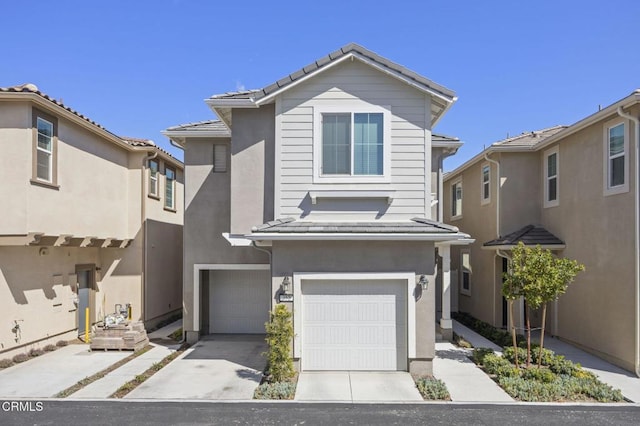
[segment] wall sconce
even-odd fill
[[[423,291],[426,291],[428,288],[428,283],[429,283],[427,278],[425,275],[421,275],[419,279],[418,283]]]
[[[291,284],[289,276],[285,276],[282,282],[281,287],[282,290],[284,294],[289,294],[290,292],[290,286]]]

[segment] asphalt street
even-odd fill
[[[211,425],[437,425],[441,424],[504,425],[536,424],[545,425],[640,425],[640,406],[628,404],[615,406],[513,404],[491,405],[444,403],[396,404],[275,403],[163,402],[107,401],[32,401],[14,402],[0,401],[0,425]]]

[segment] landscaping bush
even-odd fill
[[[500,368],[513,368],[510,362],[502,357],[493,353],[484,356],[483,363],[485,370],[488,374],[497,374]]]
[[[484,359],[487,355],[494,354],[493,350],[489,348],[475,348],[473,351],[472,358],[475,363],[479,365],[484,365]]]
[[[564,399],[563,387],[555,383],[546,383],[534,380],[528,380],[521,377],[499,377],[498,382],[501,387],[510,395],[517,400],[533,402],[545,402],[556,401],[560,399]]]
[[[56,344],[57,347],[63,347],[68,345],[68,342],[64,340],[59,340]]]
[[[45,353],[44,352],[42,349],[40,349],[34,348],[29,351],[29,356],[32,357],[37,357]]]
[[[292,321],[292,313],[282,304],[278,304],[270,314],[270,321],[265,326],[267,335],[266,340],[269,346],[267,353],[266,351],[268,374],[267,380],[272,383],[286,381],[294,376],[295,372],[291,355],[291,342],[294,335]]]
[[[509,331],[499,329],[485,322],[475,318],[468,313],[460,312],[452,313],[452,317],[459,322],[475,331],[479,334],[501,347],[512,345],[512,337]],[[519,334],[516,337],[518,345],[519,344],[525,341],[525,337]]]
[[[288,400],[292,400],[295,397],[296,383],[290,382],[282,382],[270,383],[266,382],[258,386],[254,392],[254,399]]]
[[[549,383],[553,382],[556,378],[556,376],[553,372],[548,369],[544,368],[531,367],[522,371],[521,377],[525,379],[535,380],[541,382],[545,383]]]
[[[13,365],[13,361],[10,359],[0,359],[0,369],[8,368],[9,367]]]
[[[541,365],[548,366],[553,362],[556,356],[554,352],[545,348],[542,349],[542,353],[540,356],[540,349],[539,345],[532,345],[531,352],[532,357],[532,361],[537,364],[540,358],[542,358]]]
[[[55,350],[56,350],[56,346],[52,344],[48,344],[42,349],[46,352],[51,352]]]
[[[30,357],[26,354],[16,354],[12,359],[14,363],[21,363],[27,361],[29,358]]]
[[[580,364],[574,364],[572,361],[566,360],[564,356],[560,355],[556,355],[553,360],[549,365],[549,369],[556,374],[561,375],[566,375],[570,376],[576,374],[581,368]]]
[[[416,380],[416,385],[420,393],[425,400],[449,400],[450,396],[445,384],[440,380],[433,377],[421,377]]]
[[[503,350],[503,355],[505,359],[512,363],[515,363],[516,353],[516,349],[512,346],[505,346]],[[525,348],[518,347],[517,352],[518,360],[519,364],[525,364],[527,356],[527,352]]]

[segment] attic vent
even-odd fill
[[[227,172],[227,145],[221,144],[214,144],[213,161],[213,171],[220,173]]]

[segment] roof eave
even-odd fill
[[[521,145],[522,146],[496,146],[492,145],[479,153],[455,169],[449,172],[446,172],[446,176],[444,178],[444,182],[458,175],[481,160],[484,160],[485,155],[497,152],[535,152],[534,147]]]
[[[566,248],[566,244],[526,244],[527,247],[539,247],[544,250],[562,250]],[[504,244],[502,245],[489,245],[491,246],[483,245],[480,249],[487,250],[513,250],[519,244]]]
[[[275,233],[259,232],[245,235],[245,238],[255,241],[291,241],[295,240],[302,241],[339,240],[396,241],[427,241],[440,242],[462,240],[470,240],[470,235],[462,233]]]

